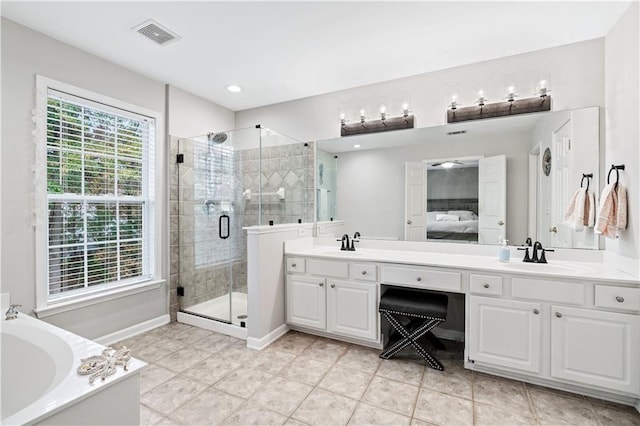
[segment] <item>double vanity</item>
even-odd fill
[[[547,264],[521,263],[521,253],[512,248],[512,261],[503,264],[497,260],[497,247],[486,246],[390,241],[362,241],[355,251],[342,251],[333,238],[304,238],[285,243],[286,297],[286,321],[290,328],[377,348],[382,348],[388,330],[378,313],[378,303],[387,286],[399,286],[459,294],[458,300],[464,299],[464,322],[464,330],[459,330],[460,339],[464,335],[466,368],[638,406],[640,398],[640,288],[638,277],[619,272],[605,265],[597,252],[581,253],[580,258],[594,261],[575,261],[575,250],[558,250]]]

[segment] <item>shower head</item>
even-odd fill
[[[221,132],[215,133],[211,132],[207,134],[207,138],[209,142],[213,142],[217,144],[220,144],[225,142],[226,141],[228,137],[227,133]]]

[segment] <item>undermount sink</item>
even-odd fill
[[[340,247],[338,247],[334,248],[330,247],[320,249],[320,248],[313,250],[319,254],[325,255],[329,255],[352,256],[356,256],[361,255],[363,254],[356,249],[356,251],[345,251],[340,249]]]

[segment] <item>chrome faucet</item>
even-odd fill
[[[11,304],[9,308],[5,314],[6,316],[5,320],[12,320],[17,318],[19,313],[19,311],[15,308],[23,306],[22,305],[16,304]]]
[[[351,249],[350,245],[349,244],[349,235],[347,234],[343,234],[343,236],[339,239],[335,240],[342,243],[341,246],[341,251],[350,251]]]

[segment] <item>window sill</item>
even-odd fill
[[[137,284],[124,286],[95,294],[89,295],[71,300],[57,303],[53,303],[41,308],[33,309],[38,318],[43,318],[101,303],[157,289],[161,287],[165,282],[165,280],[152,280]]]

